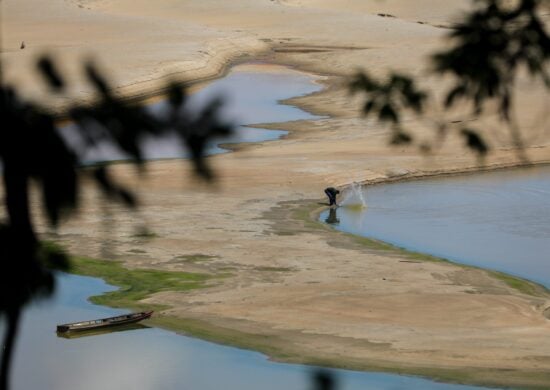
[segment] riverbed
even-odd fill
[[[58,278],[58,290],[53,299],[35,306],[25,313],[21,335],[18,341],[14,366],[13,389],[96,389],[100,387],[104,389],[136,388],[141,389],[237,389],[309,389],[310,367],[270,362],[264,355],[209,343],[153,328],[144,328],[71,339],[59,338],[54,332],[55,324],[115,315],[122,311],[92,305],[85,300],[88,296],[113,289],[100,280],[60,274]],[[229,90],[248,91],[248,97],[242,97],[244,112],[255,116],[240,116],[228,108],[227,115],[239,123],[271,122],[313,118],[313,116],[295,108],[276,104],[281,99],[312,92],[319,88],[312,78],[303,74],[285,71],[283,75],[276,73],[242,72],[238,71],[204,89],[210,88],[218,95],[217,85],[231,81]],[[478,387],[445,384],[419,378],[395,375],[334,370],[341,390],[356,389],[473,389]],[[167,143],[148,145],[150,159],[184,157]],[[239,125],[240,132],[255,132],[247,141],[273,140],[285,134],[281,132],[260,131]],[[106,155],[88,156],[89,160],[125,158],[108,150]],[[273,95],[260,97],[259,91],[268,90],[272,87]],[[251,88],[235,88],[244,83]],[[232,142],[245,140],[241,137]],[[234,103],[238,99],[230,98]]]

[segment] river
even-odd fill
[[[262,354],[194,339],[157,328],[144,328],[69,339],[58,337],[55,332],[56,324],[85,319],[91,319],[117,315],[123,311],[95,305],[88,302],[86,297],[115,289],[99,279],[63,274],[58,274],[58,290],[52,299],[36,304],[25,312],[14,361],[12,390],[48,389],[55,390],[114,390],[127,389],[150,390],[220,390],[310,390],[311,367],[271,362]],[[339,383],[338,390],[473,390],[479,388],[439,383],[419,378],[387,374],[357,372],[342,370],[331,370]]]
[[[279,389],[292,390],[311,390],[310,377],[312,367],[271,362],[262,354],[219,345],[179,335],[160,329],[146,327],[91,336],[69,339],[58,337],[55,332],[56,324],[116,315],[124,311],[93,305],[86,298],[114,288],[97,279],[64,274],[58,274],[58,288],[53,298],[35,304],[24,313],[22,330],[17,341],[12,379],[14,390],[50,389],[55,390],[92,389],[113,390],[132,388],[142,390],[175,389],[212,390],[216,389],[263,390]],[[301,119],[311,119],[315,117],[294,107],[277,104],[278,100],[313,92],[320,88],[311,76],[281,68],[260,72],[240,68],[200,90],[195,97],[197,103],[220,93],[227,95],[226,115],[238,123],[278,122]],[[420,390],[459,390],[480,389],[476,387],[439,383],[425,379],[398,375],[340,370],[332,370],[339,384],[338,390],[395,390],[399,389]],[[233,142],[275,139],[286,133],[280,131],[262,130],[239,126]],[[158,141],[149,140],[147,155],[149,159],[184,157],[168,140]],[[125,158],[117,150],[100,149],[86,157],[89,162]],[[214,144],[210,153],[224,152]],[[161,110],[163,103],[159,103],[153,110]],[[2,334],[4,324],[0,322]]]
[[[550,288],[550,166],[538,167],[481,173],[459,176],[445,177],[371,186],[362,189],[367,206],[364,210],[342,206],[336,210],[338,222],[332,224],[337,229],[355,234],[378,239],[414,251],[430,254],[456,262],[504,272],[537,282]],[[326,221],[329,215],[328,210],[321,214],[321,220]]]

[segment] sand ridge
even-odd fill
[[[51,1],[47,8],[38,0],[6,1],[6,50],[2,55],[6,65],[6,76],[23,87],[26,95],[40,98],[44,93],[28,77],[33,56],[50,49],[66,61],[69,74],[78,79],[77,59],[92,50],[114,74],[119,92],[132,94],[154,89],[167,72],[193,79],[218,75],[230,62],[250,57],[324,75],[325,91],[290,101],[326,118],[282,125],[292,132],[285,139],[238,148],[237,152],[210,158],[221,177],[216,190],[204,188],[189,180],[189,169],[176,160],[150,163],[148,179],[137,184],[132,167],[116,165],[117,175],[138,187],[144,204],[138,216],[102,202],[90,191],[80,217],[62,226],[56,237],[75,253],[101,258],[117,258],[128,267],[227,272],[233,275],[206,289],[184,294],[165,292],[149,298],[149,302],[172,305],[163,315],[198,320],[204,324],[272,338],[289,359],[362,368],[372,368],[437,376],[437,372],[465,372],[462,380],[481,383],[547,387],[550,382],[550,322],[543,314],[550,305],[550,295],[539,288],[533,296],[521,293],[485,271],[414,258],[403,252],[379,248],[311,222],[325,186],[362,182],[375,182],[480,169],[479,162],[462,145],[462,139],[450,136],[431,158],[422,156],[416,148],[388,148],[387,130],[359,116],[360,100],[350,98],[344,82],[359,66],[382,76],[390,67],[425,76],[426,55],[442,45],[446,29],[435,25],[447,23],[469,2],[422,1],[422,7],[411,7],[409,0],[380,2],[312,0],[226,2],[219,0],[188,1],[158,0]],[[547,131],[536,122],[549,101],[542,88],[526,78],[518,83],[518,111],[532,162],[550,161]],[[485,163],[485,167],[513,166],[519,163],[506,132],[491,114],[478,118],[459,108],[451,119],[494,130],[489,140],[493,151]],[[435,134],[425,121],[406,117],[407,127],[421,139],[431,140]],[[134,228],[145,221],[157,237],[147,241],[136,238]],[[61,106],[72,99],[86,98],[90,93],[80,80],[71,96],[54,103]],[[178,256],[194,254],[210,255],[209,261],[194,264],[178,261]],[[426,77],[422,81],[440,92],[444,85]],[[439,117],[436,108],[427,115],[427,122]],[[26,50],[17,49],[22,39],[28,44]]]

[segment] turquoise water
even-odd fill
[[[21,336],[18,341],[13,370],[13,390],[51,389],[56,390],[115,390],[126,389],[149,390],[221,390],[312,390],[310,379],[312,368],[307,366],[276,363],[259,353],[219,345],[183,336],[156,328],[148,328],[69,339],[57,337],[55,331],[56,324],[116,315],[124,311],[93,305],[85,300],[90,296],[114,289],[99,279],[63,274],[58,274],[58,290],[53,299],[33,306],[24,313]],[[386,374],[356,372],[344,370],[331,370],[339,385],[338,390],[472,390],[480,388],[439,383],[419,378]]]
[[[445,258],[457,262],[501,271],[537,282],[550,288],[550,166],[520,169],[381,185],[363,188],[363,193],[368,207],[361,211],[345,207],[338,208],[332,224],[336,229],[382,240],[404,248]],[[327,210],[319,217],[324,221],[330,216]]]

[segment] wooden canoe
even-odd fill
[[[153,310],[148,312],[144,312],[132,313],[101,319],[57,325],[57,332],[62,333],[76,331],[82,331],[108,327],[129,324],[134,323],[151,317]]]

